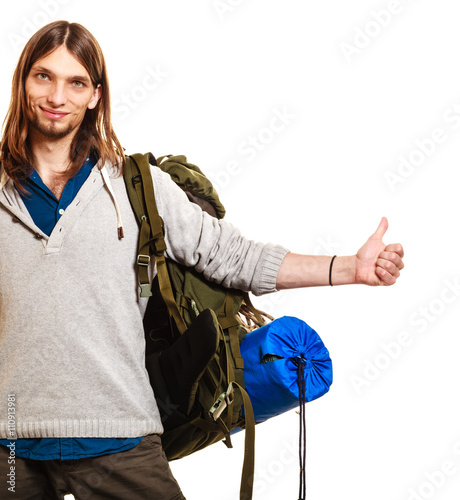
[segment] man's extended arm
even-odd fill
[[[382,239],[388,227],[388,220],[383,217],[376,231],[359,250],[356,255],[350,256],[336,257],[333,262],[331,279],[332,285],[352,284],[381,285],[390,285],[394,284],[404,266],[402,260],[404,252],[401,244],[384,245]],[[329,285],[329,273],[332,256],[313,256],[288,253],[282,263],[277,278],[276,286],[278,290],[305,287]]]
[[[228,287],[249,291],[257,295],[283,289],[325,285],[329,285],[329,272],[331,256],[311,256],[295,254],[278,245],[257,243],[246,239],[231,225],[205,214],[194,204],[189,202],[183,191],[176,185],[169,175],[154,167],[152,171],[158,209],[166,227],[165,238],[169,257],[180,263],[194,267],[208,279]],[[383,217],[377,230],[354,256],[335,258],[332,270],[332,285],[359,283],[371,285],[390,285],[395,282],[403,265],[402,260],[403,252],[400,244],[386,245],[381,240],[388,226],[388,221]]]

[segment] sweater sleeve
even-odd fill
[[[152,167],[152,174],[158,211],[164,222],[165,232],[165,240],[167,247],[166,255],[174,261],[194,268],[203,273],[206,279],[221,284],[226,287],[249,291],[257,295],[276,291],[276,280],[279,268],[288,250],[281,246],[269,243],[265,244],[249,240],[242,236],[239,230],[229,223],[212,217],[195,204],[190,202],[184,192],[171,180],[170,176],[156,167]]]

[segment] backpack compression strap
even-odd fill
[[[149,154],[136,154],[126,157],[126,165],[124,175],[128,193],[132,206],[140,225],[140,231],[137,262],[141,292],[141,297],[148,297],[152,295],[150,288],[151,286],[148,273],[148,269],[150,262],[150,255],[153,254],[156,262],[158,279],[161,293],[170,314],[173,318],[180,333],[183,334],[187,328],[176,303],[173,295],[165,260],[164,253],[166,249],[164,238],[164,226],[156,205],[152,178],[150,171],[150,160],[154,161],[153,155]]]
[[[242,372],[244,367],[244,363],[241,355],[238,338],[238,331],[236,327],[238,323],[233,311],[233,302],[230,295],[227,292],[225,300],[219,313],[218,320],[223,332],[223,329],[228,329],[230,345],[225,344],[227,364],[226,369],[226,377],[229,382],[229,391],[233,392],[234,385],[239,389],[243,402],[244,407],[245,421],[244,427],[245,431],[245,439],[244,446],[245,450],[240,489],[240,500],[248,500],[252,499],[254,476],[255,448],[255,419],[252,404],[249,396],[244,387],[244,376]],[[227,411],[227,422],[225,423],[221,420],[223,427],[228,429],[228,433],[224,442],[228,447],[232,447],[230,436],[230,431],[232,424],[232,413],[229,408]],[[229,360],[231,356],[227,349],[231,349],[235,363],[236,371]],[[233,394],[230,400],[230,405],[233,398]]]

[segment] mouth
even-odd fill
[[[50,109],[41,107],[41,109],[45,115],[49,118],[56,120],[62,119],[63,118],[69,114],[70,113]]]

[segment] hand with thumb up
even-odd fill
[[[393,244],[385,245],[382,240],[384,235],[388,228],[388,220],[383,216],[379,225],[375,232],[359,250],[356,255],[356,283],[359,283],[373,286],[380,285],[393,285],[399,276],[404,266],[402,259],[404,255],[404,251],[401,244]]]

